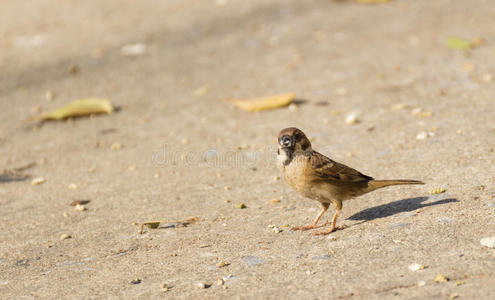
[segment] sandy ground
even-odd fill
[[[206,298],[381,299],[386,298],[493,299],[495,292],[495,250],[480,245],[480,239],[495,235],[494,149],[495,145],[495,25],[495,4],[490,1],[395,1],[379,5],[366,5],[343,1],[240,1],[145,0],[81,1],[43,0],[24,1],[2,0],[0,10],[0,167],[11,170],[33,162],[37,165],[24,171],[28,178],[5,171],[0,177],[0,298]],[[287,227],[309,223],[319,210],[317,203],[300,197],[281,180],[275,165],[276,136],[280,128],[297,125],[312,137],[314,148],[375,178],[405,178],[424,180],[426,185],[384,189],[345,203],[339,225],[349,226],[326,237],[291,231]],[[52,110],[71,100],[94,96],[110,98],[120,110],[112,115],[27,126],[21,122],[36,112]],[[283,109],[250,114],[234,108],[224,99],[256,97],[293,91],[302,102],[294,109]],[[195,215],[202,220],[186,227],[150,229],[140,236],[135,222],[181,219]],[[447,37],[485,38],[487,42],[467,53],[447,48]],[[147,52],[135,57],[121,55],[122,46],[136,43],[147,44]],[[83,213],[68,204],[75,200],[90,200]],[[359,112],[359,124],[347,125],[345,117]],[[441,186],[448,192],[430,196],[427,191]],[[415,262],[427,268],[413,272],[407,267]],[[439,273],[450,279],[445,284],[433,281]],[[32,186],[32,178],[45,177],[46,183]],[[422,132],[435,134],[421,141],[415,137]],[[51,101],[44,98],[48,89],[56,95]],[[114,142],[123,145],[121,150],[111,149]],[[162,283],[168,283],[169,291],[161,291]],[[284,231],[275,233],[270,225],[277,226]],[[72,235],[71,239],[59,240],[62,234]],[[235,208],[237,203],[245,203],[246,209]]]

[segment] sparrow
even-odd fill
[[[308,198],[319,201],[322,205],[322,209],[310,225],[291,228],[295,230],[307,230],[321,227],[326,225],[316,225],[332,203],[336,209],[331,222],[331,228],[317,233],[315,235],[328,234],[335,231],[337,219],[343,207],[343,201],[353,198],[384,187],[396,185],[425,184],[417,180],[377,180],[343,164],[336,162],[312,149],[311,143],[304,133],[299,129],[294,127],[289,127],[280,131],[278,138],[278,147],[277,164],[287,182],[295,191]]]

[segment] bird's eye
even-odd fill
[[[300,133],[295,133],[294,136],[296,140],[300,140],[301,136]]]

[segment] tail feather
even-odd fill
[[[371,180],[368,184],[368,188],[370,191],[389,186],[396,185],[421,185],[425,184],[424,182],[416,180]]]

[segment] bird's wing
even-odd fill
[[[325,180],[351,183],[352,182],[360,182],[373,180],[373,178],[369,176],[363,174],[358,171],[343,164],[336,162],[325,156],[315,151],[311,156],[309,160],[317,180]]]

